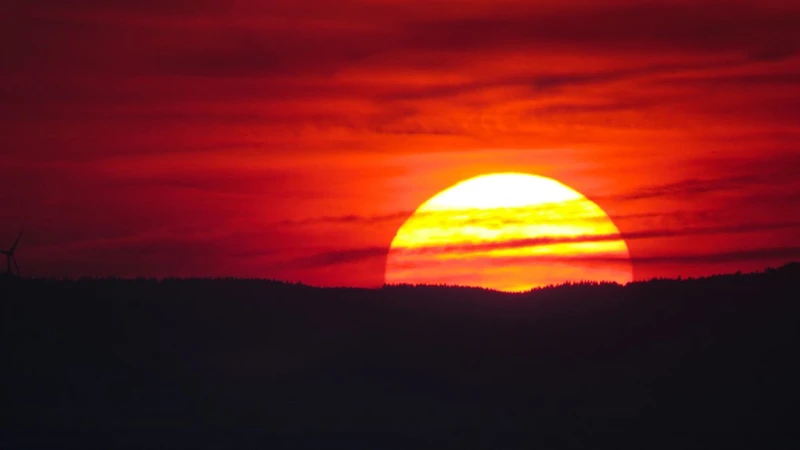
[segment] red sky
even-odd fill
[[[21,225],[27,229],[17,255],[24,274],[42,276],[257,276],[326,285],[380,286],[387,247],[409,213],[431,196],[464,178],[495,171],[527,172],[554,178],[590,197],[608,212],[628,242],[636,279],[758,270],[800,258],[800,25],[800,6],[795,1],[567,1],[245,0],[36,0],[8,5],[0,21],[0,181],[0,239],[11,243]]]

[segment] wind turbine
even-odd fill
[[[0,254],[6,255],[7,259],[7,275],[14,275],[14,272],[12,270],[12,261],[16,271],[16,275],[20,277],[20,271],[15,256],[15,251],[20,241],[22,234],[22,229],[19,234],[11,248],[7,250],[0,250]]]

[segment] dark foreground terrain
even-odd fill
[[[530,448],[745,449],[798,448],[798,324],[800,320],[800,268],[792,265],[764,273],[679,281],[662,280],[628,285],[573,285],[514,295],[472,289],[437,287],[396,287],[377,290],[323,289],[264,281],[234,280],[2,280],[2,448],[294,448],[303,449]]]

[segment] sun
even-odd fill
[[[460,182],[442,191],[422,204],[398,230],[392,242],[386,262],[385,284],[441,284],[484,287],[504,291],[517,292],[548,285],[584,281],[610,281],[624,284],[632,280],[632,266],[627,246],[614,223],[599,206],[575,190],[553,179],[522,173],[495,173],[479,176]]]

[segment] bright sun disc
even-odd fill
[[[611,281],[623,284],[632,281],[632,267],[627,246],[613,222],[599,206],[578,192],[555,180],[539,176],[517,173],[496,173],[471,178],[442,191],[421,205],[400,228],[392,242],[386,263],[385,280],[386,284],[439,284],[475,286],[515,292],[548,285],[584,281]]]

